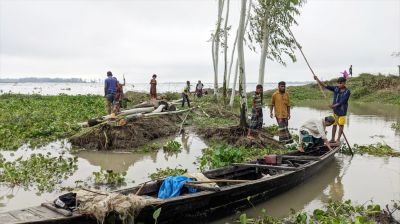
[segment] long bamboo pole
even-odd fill
[[[313,75],[316,76],[308,61],[303,52],[301,47],[294,36],[292,32],[289,27],[289,29],[288,30],[291,35],[293,38],[302,55],[308,66]],[[350,152],[352,156],[354,155],[353,151],[350,145],[344,132],[343,130],[342,133],[349,148]],[[317,82],[320,90],[326,99],[328,98],[322,89],[321,85]]]

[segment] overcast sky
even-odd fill
[[[217,11],[217,0],[112,0],[0,0],[0,78],[21,77],[51,77],[104,78],[109,69],[119,78],[124,72],[128,82],[148,82],[153,73],[158,74],[159,82],[174,82],[199,79],[209,82],[213,80],[213,73],[211,55],[211,43],[207,42],[214,27]],[[297,27],[293,27],[293,31],[315,71],[324,79],[335,77],[352,64],[354,73],[369,72],[398,74],[397,66],[400,62],[400,57],[396,58],[390,55],[395,51],[400,51],[400,0],[309,0],[302,8]],[[312,80],[312,76],[298,51],[298,62],[294,63],[288,62],[288,66],[284,67],[271,61],[267,62],[265,82],[285,81],[305,81]],[[257,82],[259,54],[247,51],[245,57],[248,82]],[[229,19],[232,29],[231,39],[233,40],[239,18],[239,0],[231,0],[231,14]],[[221,54],[220,62],[224,61]]]

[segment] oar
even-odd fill
[[[352,156],[353,158],[354,154],[350,145],[344,132],[345,131],[342,132],[344,139],[345,137],[345,140],[349,148],[351,156]]]

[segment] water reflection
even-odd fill
[[[94,151],[82,151],[77,154],[80,158],[87,160],[91,165],[96,166],[100,166],[104,170],[111,170],[119,172],[123,172],[128,170],[130,166],[132,166],[135,162],[140,161],[146,158],[150,158],[154,162],[156,162],[157,154],[152,152],[144,154],[144,153],[119,152],[114,152]]]

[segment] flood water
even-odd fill
[[[400,158],[378,157],[357,155],[353,157],[338,154],[332,163],[325,167],[321,172],[297,187],[245,211],[249,215],[258,215],[264,208],[271,216],[284,216],[288,214],[290,209],[309,211],[321,206],[330,199],[336,199],[341,200],[350,199],[362,204],[369,200],[382,205],[390,204],[392,200],[400,200]],[[202,150],[208,146],[193,132],[186,135],[162,139],[161,142],[174,139],[182,143],[184,149],[178,154],[165,154],[162,150],[152,153],[110,152],[81,151],[77,153],[78,159],[78,170],[67,180],[63,182],[61,186],[75,186],[74,181],[79,180],[87,180],[93,172],[101,169],[127,172],[126,184],[123,188],[136,185],[149,179],[148,175],[156,171],[156,168],[177,167],[186,168],[190,172],[197,172],[196,158],[201,156]],[[345,127],[345,132],[350,144],[358,144],[385,143],[400,152],[400,132],[391,129],[391,124],[400,120],[400,107],[375,104],[357,104],[351,103],[349,110],[348,122]],[[34,191],[24,190],[20,188],[9,189],[3,186],[0,190],[0,212],[37,205],[45,200],[52,201],[60,192],[47,193],[39,195]],[[323,103],[311,103],[292,108],[292,117],[289,123],[290,129],[297,129],[305,120],[329,115],[329,111]],[[65,142],[55,142],[32,152],[36,153],[43,152],[59,153],[70,149],[70,145]],[[6,151],[0,151],[4,156],[11,160],[16,158],[20,155],[27,155],[33,151],[23,147],[16,152]],[[212,223],[230,223],[237,216],[233,215]],[[268,117],[264,118],[266,125],[275,124],[273,119]],[[328,128],[328,136],[330,136],[330,128]]]

